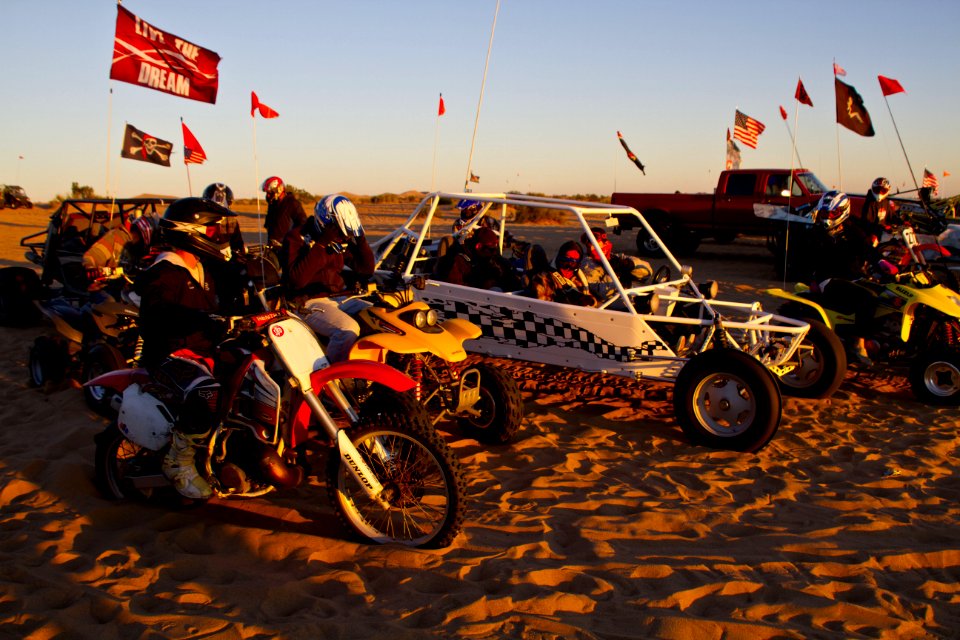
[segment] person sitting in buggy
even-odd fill
[[[567,241],[560,246],[552,269],[546,270],[532,276],[526,293],[530,297],[580,306],[597,306],[598,302],[596,298],[590,291],[589,284],[581,268],[585,253],[583,248],[577,241]]]
[[[512,291],[520,288],[520,279],[510,263],[500,253],[499,238],[495,231],[487,227],[480,227],[474,234],[465,240],[464,250],[446,254],[438,263],[432,278],[442,281],[482,289],[498,291]]]
[[[639,258],[625,254],[612,254],[613,245],[604,229],[600,227],[591,227],[590,231],[596,239],[601,248],[603,255],[624,287],[629,288],[637,284],[646,282],[652,275],[653,271],[649,263]],[[587,254],[582,263],[581,268],[588,283],[590,291],[598,300],[604,300],[613,294],[615,286],[611,277],[603,266],[600,256],[590,242],[587,233],[582,233],[581,238],[582,245],[587,248]]]

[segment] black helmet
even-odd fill
[[[234,198],[233,193],[230,187],[224,183],[217,182],[209,185],[205,188],[202,194],[202,198],[208,199],[228,208],[232,206]]]
[[[222,261],[228,261],[232,256],[230,240],[237,227],[235,213],[211,200],[194,197],[187,197],[175,201],[169,205],[158,225],[161,241],[173,247],[196,255]]]

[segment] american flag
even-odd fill
[[[935,175],[925,168],[924,170],[924,174],[922,183],[922,187],[929,187],[933,189],[935,194],[937,192],[939,185],[938,179]]]
[[[195,137],[185,124],[181,119],[182,130],[184,141],[184,164],[202,164],[207,158],[204,151]]]
[[[757,148],[758,137],[765,129],[765,125],[737,110],[736,109],[734,132],[734,138],[742,142],[749,147],[755,149]]]

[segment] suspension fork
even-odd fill
[[[322,404],[318,395],[311,390],[303,395],[306,402],[332,441],[337,444],[341,462],[345,464],[353,476],[371,499],[375,500],[385,509],[389,508],[389,503],[382,498],[383,487],[374,473],[366,463],[350,439],[345,430],[339,428]],[[334,379],[325,388],[330,390],[338,405],[341,400],[348,405],[345,397]],[[349,415],[356,416],[356,412],[350,408]],[[357,420],[350,418],[353,423]]]

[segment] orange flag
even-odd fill
[[[251,117],[255,117],[255,112],[258,110],[262,118],[275,118],[279,116],[278,112],[259,101],[256,93],[252,91],[251,94]]]

